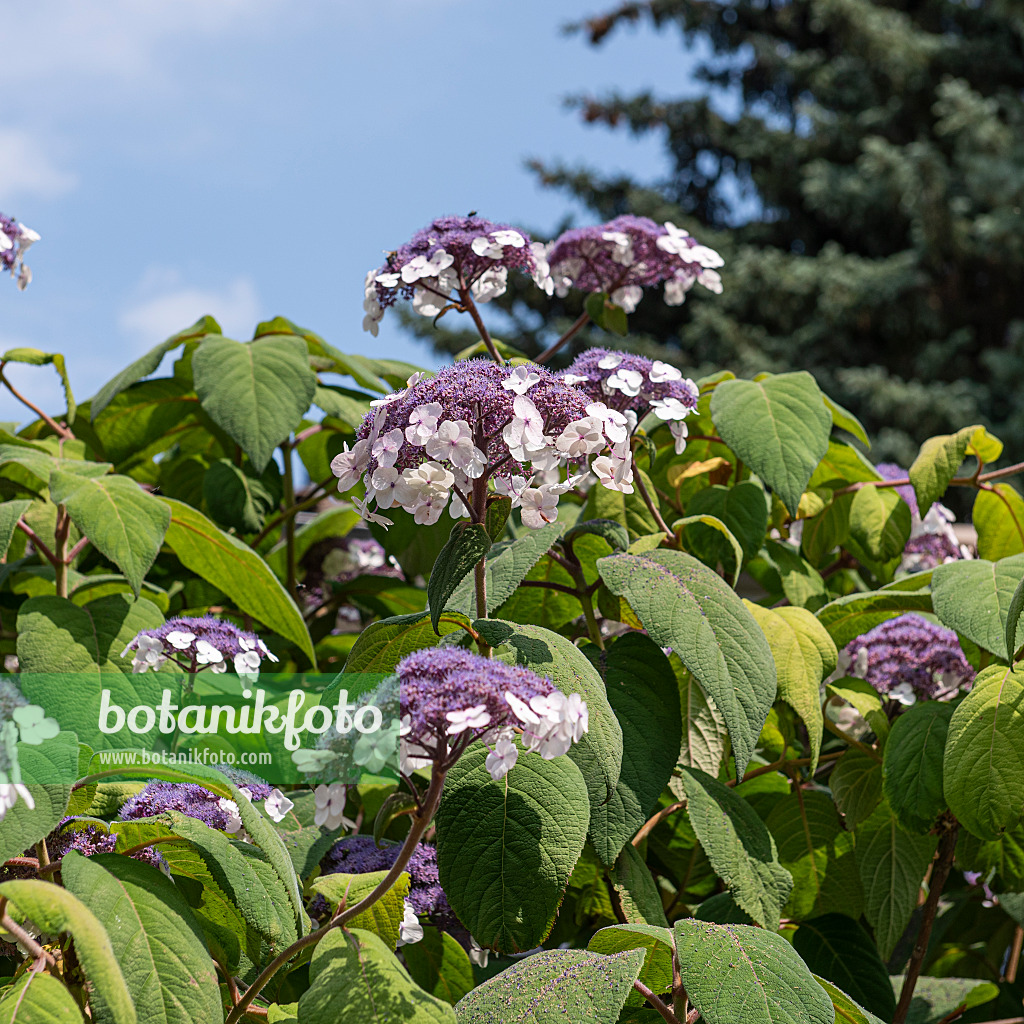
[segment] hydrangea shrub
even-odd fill
[[[389,253],[364,279],[363,327],[375,335],[385,311],[402,302],[427,318],[467,316],[481,342],[451,364],[430,369],[349,354],[283,317],[257,325],[251,341],[229,340],[209,316],[184,329],[78,405],[59,355],[12,349],[1,362],[54,366],[66,383],[66,409],[33,418],[0,438],[0,636],[8,679],[0,679],[0,1020],[137,1022],[516,1021],[811,1024],[1008,1019],[1019,1017],[1024,767],[1024,635],[1024,501],[1012,481],[1024,470],[980,424],[927,440],[909,468],[873,462],[864,428],[803,373],[691,379],[683,351],[672,364],[619,347],[639,301],[679,305],[694,284],[719,294],[730,282],[722,257],[678,226],[628,214],[545,241],[476,215],[440,217]],[[155,695],[173,679],[185,693],[280,686],[297,673],[328,673],[332,692],[360,673],[380,679],[368,693],[390,716],[372,736],[329,731],[294,756],[304,784],[191,762],[151,768],[110,766],[82,741],[70,673],[115,673],[119,697]],[[531,362],[491,331],[485,308],[513,274],[549,295],[584,292],[584,313],[548,351]],[[0,259],[22,287],[34,231],[0,217]],[[944,505],[952,492],[972,500],[973,535]],[[579,329],[590,319],[609,334],[603,348],[578,348]],[[363,768],[357,780],[340,780],[330,767],[344,754]],[[151,377],[167,352],[180,354],[167,377]]]

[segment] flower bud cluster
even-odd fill
[[[520,733],[522,746],[548,760],[565,754],[589,729],[588,707],[578,694],[566,695],[554,687],[550,681],[521,666],[510,666],[456,647],[425,649],[404,658],[395,669],[400,685],[401,716],[401,771],[406,774],[432,763],[446,770],[474,740],[481,740],[491,748],[485,764],[493,779],[501,779],[515,765],[519,753],[513,735]]]
[[[15,220],[0,213],[0,268],[9,272],[15,280],[19,290],[24,290],[31,281],[32,277],[31,271],[24,261],[24,255],[30,246],[41,238],[36,232]]]
[[[721,279],[716,269],[725,262],[716,251],[700,244],[685,231],[668,222],[661,225],[646,217],[622,215],[604,224],[568,230],[544,248],[543,257],[547,272],[539,284],[549,294],[565,295],[573,288],[589,292],[607,292],[611,301],[628,313],[633,312],[643,295],[643,289],[664,282],[664,299],[669,306],[682,305],[687,291],[697,282],[716,294],[722,291]]]
[[[141,631],[120,654],[123,659],[132,653],[132,673],[144,673],[148,670],[159,670],[168,660],[191,674],[207,669],[215,673],[226,672],[230,663],[238,675],[247,679],[257,679],[264,658],[274,663],[278,660],[255,633],[244,631],[229,622],[209,616],[173,618],[157,629]]]
[[[841,654],[842,667],[847,673],[864,679],[881,695],[905,705],[911,705],[919,699],[950,700],[963,688],[968,688],[976,675],[964,656],[955,632],[915,614],[905,614],[883,623],[849,643]]]
[[[414,235],[410,241],[388,255],[384,265],[367,273],[364,285],[364,329],[376,336],[385,310],[400,298],[412,299],[413,310],[424,316],[435,317],[450,305],[462,307],[469,296],[475,303],[487,303],[505,292],[509,270],[518,270],[532,274],[537,270],[533,244],[525,232],[474,216],[450,216],[437,219]]]

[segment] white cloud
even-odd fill
[[[207,314],[217,319],[226,335],[239,338],[248,338],[260,318],[261,304],[252,280],[244,276],[237,277],[221,289],[186,285],[177,272],[163,269],[155,269],[148,272],[140,286],[140,298],[122,311],[118,318],[118,325],[139,350],[146,350]]]
[[[47,152],[43,143],[29,132],[15,128],[0,128],[0,193],[8,203],[12,197],[31,195],[51,198],[65,194],[76,186],[77,179],[75,175],[60,168]]]

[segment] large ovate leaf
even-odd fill
[[[825,793],[797,790],[774,804],[765,822],[777,845],[779,862],[792,874],[793,889],[786,904],[787,916],[803,921],[839,906],[853,917],[858,917],[863,903],[854,850],[854,836],[843,828],[834,804]]]
[[[713,777],[717,777],[724,760],[728,734],[724,719],[714,704],[701,689],[693,675],[682,663],[676,654],[672,654],[669,659],[678,683],[682,725],[681,746],[678,761],[679,765],[699,768]]]
[[[597,562],[602,578],[612,592],[626,600],[657,645],[672,648],[714,702],[726,722],[733,745],[738,775],[742,775],[751,757],[763,723],[776,696],[776,671],[770,648],[762,630],[737,595],[717,575],[693,557],[678,551],[659,550],[646,555],[612,555]]]
[[[402,658],[414,651],[437,645],[438,637],[465,630],[471,624],[464,614],[456,612],[445,612],[438,618],[437,633],[428,613],[416,612],[375,621],[362,632],[350,651],[345,666],[346,672],[391,672]]]
[[[888,973],[870,936],[859,924],[850,910],[844,913],[829,913],[801,923],[793,938],[793,946],[811,971],[834,983],[874,1014],[891,1021],[897,1007]]]
[[[620,776],[623,746],[622,729],[608,701],[604,681],[582,651],[564,637],[542,627],[494,620],[478,620],[473,624],[484,640],[500,649],[496,654],[529,668],[541,676],[549,678],[556,688],[568,695],[578,692],[588,706],[588,732],[572,746],[567,756],[578,765],[584,776],[591,808],[604,804],[614,791]]]
[[[821,744],[823,725],[820,698],[820,686],[823,679],[836,669],[838,654],[836,647],[828,633],[811,612],[804,608],[786,607],[767,609],[748,601],[744,602],[768,639],[776,667],[779,696],[800,716],[807,728],[811,752],[811,773],[815,772]]]
[[[671,990],[673,982],[673,966],[674,942],[671,930],[665,927],[636,924],[620,924],[600,929],[588,943],[588,950],[605,955],[612,955],[629,950],[639,949],[645,952],[644,964],[638,979],[655,994]],[[627,1001],[627,1005],[645,1006],[645,1000],[639,993],[633,992]]]
[[[526,959],[477,987],[456,1005],[456,1017],[460,1024],[552,1024],[616,1024],[643,966],[645,957],[644,950],[637,949],[606,956],[586,951],[557,949],[544,951]]]
[[[160,500],[145,491],[130,477],[114,475],[90,479],[57,470],[50,475],[50,491],[53,502],[64,505],[72,521],[97,549],[121,569],[137,596],[143,580],[159,552],[170,522],[170,512]]]
[[[646,636],[633,632],[620,638],[603,651],[590,644],[585,651],[605,681],[608,700],[622,729],[623,739],[622,767],[614,792],[609,800],[591,807],[590,841],[606,865],[613,865],[623,846],[643,825],[672,774],[680,751],[681,729],[678,687],[670,663],[659,647]]]
[[[311,404],[316,388],[316,378],[309,366],[307,345],[297,337],[270,335],[245,344],[223,337],[206,337],[195,351],[191,362],[195,388],[204,410],[216,424],[238,443],[260,473],[264,470],[274,450],[296,427]]]
[[[790,944],[775,932],[746,925],[721,925],[690,919],[676,921],[674,931],[682,981],[690,1001],[707,1024],[828,1024],[834,1023],[834,1013],[831,1001]]]
[[[914,488],[919,508],[923,514],[943,495],[969,451],[988,462],[995,461],[1001,452],[1002,444],[994,438],[980,424],[963,428],[954,434],[932,437],[924,442],[909,471],[909,478]]]
[[[947,807],[943,792],[943,760],[948,728],[955,709],[950,704],[936,701],[926,701],[909,708],[894,722],[885,748],[883,770],[883,790],[891,808],[900,824],[909,831],[924,834],[930,830],[938,817]]]
[[[393,886],[368,908],[346,922],[347,928],[360,928],[373,933],[379,937],[390,950],[396,948],[404,915],[405,898],[409,892],[410,879],[407,872],[403,872]],[[336,911],[342,903],[350,909],[373,892],[386,877],[387,871],[377,871],[358,874],[334,873],[323,875],[310,883],[311,889],[326,898],[332,909]]]
[[[299,647],[311,661],[315,662],[313,648],[307,627],[297,606],[264,560],[243,542],[221,530],[194,508],[174,499],[162,498],[171,511],[171,520],[165,541],[185,567],[230,595],[237,607]]]
[[[132,363],[104,385],[90,401],[90,415],[94,421],[117,395],[133,384],[155,371],[167,353],[187,342],[201,339],[209,335],[220,335],[220,328],[216,320],[209,316],[203,316],[194,324],[169,338]]]
[[[465,950],[449,932],[427,925],[421,940],[403,947],[403,957],[408,971],[413,980],[428,993],[453,1005],[474,988],[475,982],[472,965]]]
[[[852,829],[871,815],[882,799],[882,761],[855,748],[849,748],[837,762],[830,775],[828,781],[837,808],[842,815],[847,827]]]
[[[115,1024],[136,1024],[137,1016],[133,1001],[107,931],[92,911],[70,892],[51,883],[33,879],[0,882],[0,898],[7,900],[15,912],[15,920],[28,920],[40,931],[53,934],[67,933],[73,936],[77,957],[92,988],[92,999],[98,1002],[104,1016]]]
[[[801,495],[806,489],[812,473],[828,450],[832,419],[824,404],[824,398],[813,377],[805,371],[770,376],[760,381],[733,380],[722,382],[715,390],[711,400],[711,414],[715,425],[724,441],[782,500],[794,517]]]
[[[281,486],[276,465],[268,465],[262,476],[256,475],[251,466],[239,467],[228,459],[221,459],[212,463],[203,476],[202,485],[205,508],[219,525],[246,534],[255,533],[263,527],[267,515],[276,510],[281,499]],[[296,552],[296,562],[301,556]]]
[[[0,503],[0,560],[6,559],[8,549],[17,527],[17,523],[25,512],[32,507],[33,503],[32,499],[19,499]]]
[[[864,896],[864,915],[874,928],[876,943],[883,957],[888,958],[905,929],[917,904],[920,887],[937,845],[937,837],[912,835],[901,829],[888,804],[884,802],[855,831],[857,860]]]
[[[106,929],[138,1015],[149,1024],[192,1024],[196,1021],[218,1021],[223,1013],[216,974],[197,922],[181,893],[164,874],[147,864],[114,854],[103,854],[89,859],[74,851],[62,860],[62,875],[65,886],[93,912]]]
[[[886,1024],[882,1020],[862,1007],[850,997],[825,978],[815,974],[815,978],[829,997],[834,1007],[836,1024]]]
[[[614,896],[616,915],[628,923],[668,927],[660,890],[643,856],[631,843],[626,843],[608,874]]]
[[[689,821],[715,872],[728,887],[736,902],[754,921],[769,929],[776,929],[784,906],[793,887],[793,878],[780,862],[775,840],[751,806],[731,789],[697,769],[683,769],[683,785],[687,797]]]
[[[54,975],[30,971],[24,974],[12,987],[0,994],[0,1024],[82,1024],[83,1018],[79,1008],[67,987]]]
[[[992,982],[973,978],[920,976],[917,981],[907,1018],[907,1024],[939,1024],[952,1015],[982,1006],[997,998],[1000,989]],[[893,990],[901,990],[904,982],[903,977],[892,977]],[[991,1018],[995,1013],[984,1012],[981,1019]]]
[[[872,559],[878,562],[886,562],[901,555],[910,535],[911,527],[911,510],[895,489],[864,485],[856,491],[849,508],[849,526],[850,534]]]
[[[990,490],[979,490],[972,509],[971,518],[978,535],[977,551],[980,558],[994,561],[1024,552],[1024,499],[1014,487],[1008,484],[995,483]]]
[[[686,504],[687,516],[702,514],[714,516],[724,524],[739,543],[745,561],[755,556],[761,546],[768,524],[768,505],[763,489],[754,482],[747,479],[731,487],[716,485],[697,492]],[[729,563],[732,553],[728,540],[709,528],[695,525],[686,527],[684,540],[693,552],[708,564]]]
[[[1003,832],[1014,828],[1024,815],[1024,673],[1002,666],[990,666],[975,677],[971,691],[954,711],[949,721],[942,767],[942,791],[950,808],[964,827],[980,839],[996,839]]]
[[[538,946],[549,932],[573,867],[584,846],[589,818],[589,806],[585,782],[579,769],[565,756],[547,762],[534,753],[521,753],[515,766],[502,780],[493,780],[484,763],[488,751],[482,744],[472,747],[450,771],[437,817],[438,861],[441,884],[455,913],[481,945],[504,952],[518,952]]]
[[[427,591],[431,622],[435,632],[440,635],[438,627],[439,620],[450,598],[461,583],[470,577],[479,561],[485,557],[492,545],[492,540],[484,525],[477,523],[458,523],[453,527],[448,541],[440,553],[428,581]]]
[[[350,930],[333,929],[316,947],[310,965],[310,985],[298,1000],[297,1017],[299,1024],[361,1024],[390,1021],[414,1024],[454,1024],[455,1014],[449,1004],[425,992],[416,985],[393,952],[375,934],[357,928]]]

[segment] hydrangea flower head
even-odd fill
[[[31,271],[24,261],[24,254],[32,244],[41,238],[37,233],[14,219],[0,213],[0,267],[9,272],[15,280],[19,290],[24,290],[31,281],[32,277]]]
[[[500,779],[513,767],[518,753],[512,742],[513,732],[521,733],[523,746],[549,760],[566,753],[589,729],[588,709],[579,694],[565,695],[544,678],[524,667],[507,665],[454,646],[417,651],[403,659],[395,669],[399,681],[402,722],[402,772],[407,773],[432,762],[446,769],[477,738],[493,748],[486,764],[493,778]]]
[[[474,215],[441,217],[413,235],[410,241],[390,253],[382,266],[368,273],[365,282],[363,327],[375,336],[385,310],[400,298],[412,299],[413,309],[425,316],[436,316],[451,304],[462,308],[469,300],[483,304],[503,294],[506,289],[508,272],[513,269],[533,274],[537,267],[533,245],[526,233],[508,225],[496,224]]]
[[[955,632],[912,613],[890,619],[850,642],[842,654],[848,672],[864,678],[881,695],[904,704],[912,704],[918,699],[950,700],[973,681],[975,673],[964,656]]]
[[[571,288],[609,294],[611,301],[628,313],[635,309],[645,288],[664,282],[665,302],[670,305],[680,305],[695,282],[718,294],[723,290],[717,268],[723,265],[722,257],[670,222],[659,224],[646,217],[622,215],[604,224],[568,230],[547,246],[544,253],[549,275],[544,285],[546,292],[565,296]]]
[[[336,456],[331,465],[342,492],[364,480],[366,500],[353,502],[364,517],[387,526],[392,522],[369,508],[373,501],[381,511],[398,505],[413,514],[418,523],[435,524],[447,507],[453,519],[472,514],[481,522],[484,510],[474,505],[485,499],[488,480],[496,493],[511,496],[514,507],[522,506],[524,524],[536,528],[554,520],[558,496],[574,484],[551,480],[546,475],[564,466],[582,468],[585,477],[587,459],[607,446],[628,441],[628,417],[603,405],[595,406],[584,391],[540,366],[503,366],[486,359],[472,359],[443,368],[433,377],[413,376],[405,389],[377,401],[359,428],[355,445]],[[534,487],[533,476],[546,474]]]
[[[680,455],[685,446],[686,430],[683,420],[698,407],[699,391],[696,384],[675,367],[659,360],[651,360],[638,355],[599,348],[590,348],[581,353],[559,377],[587,393],[594,403],[600,403],[606,408],[630,417],[632,424],[651,410],[662,420],[667,421],[676,440],[676,450]]]
[[[240,677],[256,678],[264,658],[274,662],[278,660],[255,633],[242,630],[232,623],[210,616],[173,618],[157,629],[142,631],[132,639],[121,654],[123,659],[133,652],[132,673],[144,673],[150,669],[157,670],[169,660],[191,674],[208,668],[215,673],[226,672],[230,663]]]

